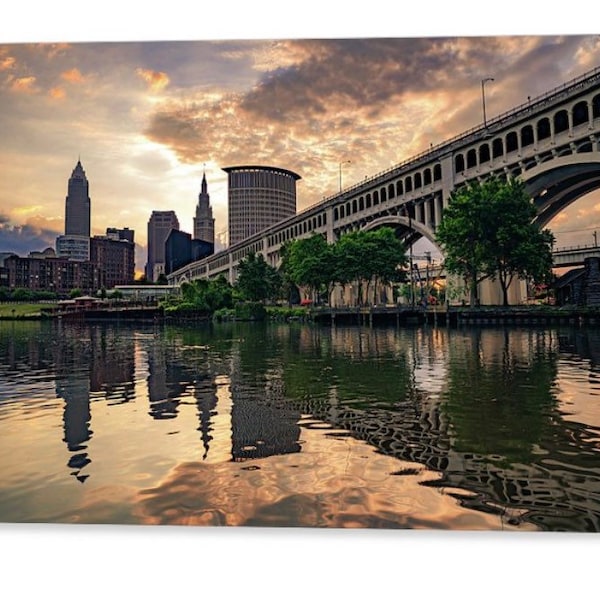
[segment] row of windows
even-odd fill
[[[283,190],[295,194],[295,179],[290,175],[284,173],[259,170],[254,171],[249,171],[233,172],[229,174],[229,189],[246,188],[266,188]]]
[[[517,131],[511,131],[504,135],[493,139],[491,143],[483,143],[477,148],[471,148],[466,153],[456,154],[455,159],[455,171],[458,173],[485,163],[495,159],[535,144],[546,139],[551,139],[554,135],[569,131],[573,128],[582,125],[589,124],[595,119],[600,118],[600,95],[596,95],[591,102],[581,101],[574,105],[571,111],[564,109],[557,111],[553,116],[540,118],[535,124],[527,124]]]

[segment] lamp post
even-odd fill
[[[485,97],[485,83],[487,82],[494,81],[494,78],[488,77],[481,80],[482,101],[483,113],[483,120],[484,128],[487,128],[486,114]]]
[[[345,164],[349,164],[352,162],[349,160],[345,160],[347,161],[340,162],[339,165],[339,188],[340,194],[342,191],[342,165]]]

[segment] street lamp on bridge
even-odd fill
[[[342,191],[342,165],[345,164],[350,164],[351,162],[351,160],[345,160],[347,161],[340,162],[339,165],[339,188],[340,194]]]
[[[482,101],[483,113],[483,120],[484,128],[487,128],[486,112],[485,97],[485,83],[489,82],[494,81],[494,78],[488,77],[481,80]]]

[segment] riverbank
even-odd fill
[[[176,324],[192,324],[201,322],[237,320],[287,322],[297,321],[333,325],[337,324],[374,325],[378,324],[415,325],[425,324],[434,325],[517,325],[521,326],[560,325],[600,325],[600,307],[559,307],[544,305],[499,307],[489,306],[473,308],[460,306],[440,307],[381,306],[363,307],[317,307],[305,308],[269,307],[259,316],[238,314],[232,310],[212,316],[205,313],[192,311],[179,314],[166,314],[161,307],[136,306],[82,307],[78,309],[62,310],[54,303],[1,303],[0,308],[0,320],[21,320],[60,319],[91,321],[135,322],[142,321],[162,322]]]
[[[369,325],[378,324],[417,325],[422,324],[445,325],[538,325],[550,324],[581,325],[600,325],[600,307],[587,308],[583,307],[557,307],[545,305],[533,305],[529,306],[511,306],[507,307],[491,306],[472,308],[460,306],[440,307],[381,306],[336,308],[324,307],[316,307],[311,310],[312,319],[316,322],[326,324],[360,324]]]

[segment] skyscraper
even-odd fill
[[[228,206],[229,246],[233,245],[295,214],[296,210],[296,181],[301,177],[292,171],[275,167],[261,166],[239,166],[223,168],[228,174]]]
[[[204,173],[201,185],[201,191],[198,198],[198,203],[196,209],[196,214],[193,220],[193,239],[207,242],[214,245],[214,225],[215,221],[210,203],[210,197],[207,191],[206,175]]]
[[[90,206],[89,187],[85,172],[79,159],[68,182],[68,193],[66,197],[65,214],[65,235],[74,235],[90,237]]]
[[[68,191],[65,201],[65,235],[58,237],[56,245],[57,254],[61,257],[67,257],[73,260],[84,261],[89,260],[90,254],[90,208],[89,185],[84,170],[79,159],[68,181]]]
[[[150,281],[156,281],[160,275],[165,272],[165,243],[169,234],[172,229],[179,229],[179,224],[175,211],[153,211],[148,224],[148,257],[145,270],[146,278]]]

